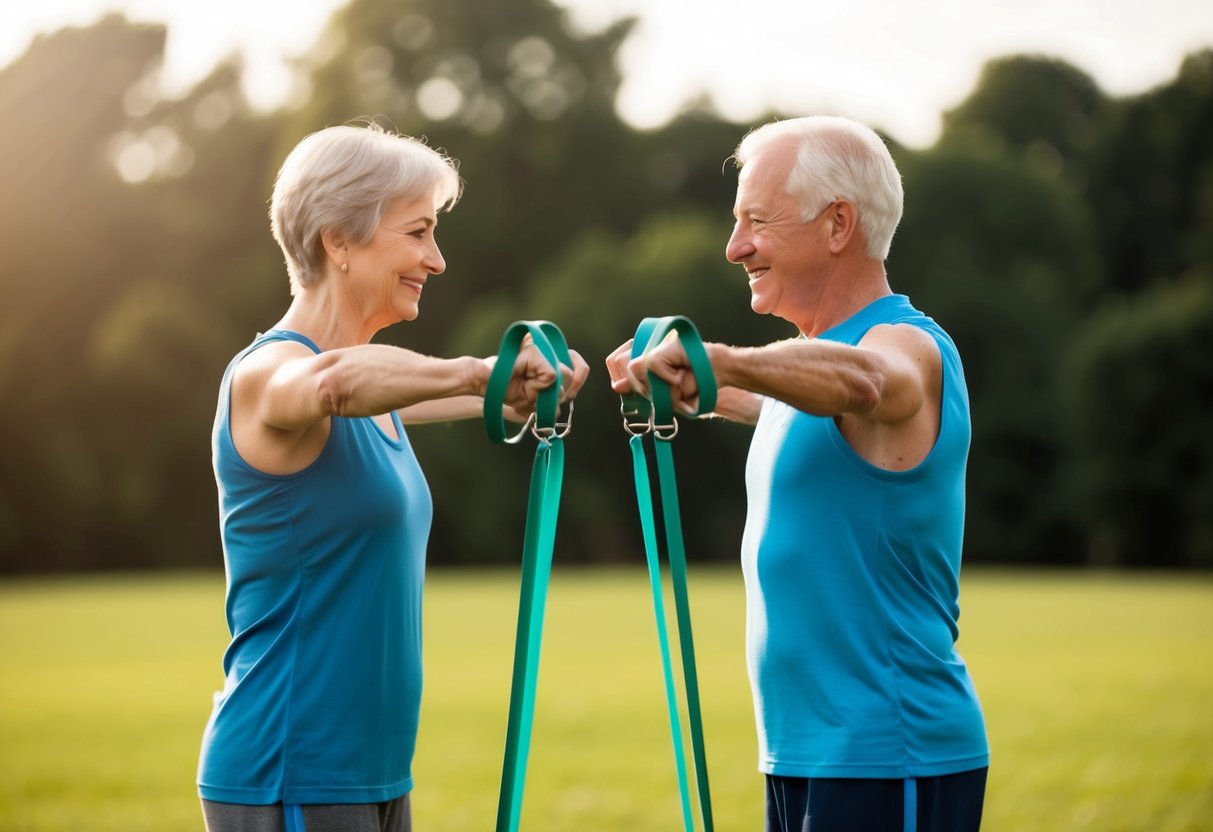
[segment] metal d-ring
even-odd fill
[[[575,401],[570,400],[568,403],[568,413],[563,421],[557,421],[555,427],[556,431],[555,438],[564,438],[571,432]]]
[[[573,402],[569,401],[569,411],[564,421],[557,421],[554,426],[546,427],[538,427],[533,413],[527,424],[533,436],[540,442],[549,442],[553,439],[562,439],[570,433],[572,428]]]
[[[671,424],[667,425],[653,425],[652,429],[655,439],[662,441],[671,441],[677,436],[679,429],[679,423],[675,417],[671,417]],[[662,430],[671,431],[663,435]]]

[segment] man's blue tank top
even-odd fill
[[[207,800],[245,804],[373,803],[394,799],[412,789],[411,765],[417,732],[422,682],[422,585],[432,506],[429,490],[398,417],[392,414],[396,437],[386,435],[372,419],[332,417],[330,436],[320,456],[304,470],[287,476],[268,475],[248,466],[234,447],[229,424],[230,382],[235,367],[250,352],[271,341],[292,340],[321,351],[301,334],[276,330],[259,337],[230,363],[222,381],[213,434],[213,460],[219,495],[220,527],[227,574],[227,619],[232,638],[223,660],[226,679],[204,733],[198,777],[200,795]]]
[[[967,390],[957,350],[947,333],[898,294],[879,299],[817,338],[854,345],[876,324],[912,324],[933,336],[943,359],[941,431],[929,456],[911,471],[891,472],[866,463],[847,443],[832,418],[810,415],[774,399],[765,400],[747,461],[748,516],[741,551],[747,599],[747,654],[759,734],[760,770],[779,776],[837,778],[904,778],[938,776],[988,766],[988,748],[981,708],[965,664],[956,651],[966,463],[971,433]]]

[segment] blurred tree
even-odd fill
[[[628,262],[639,243],[623,242],[627,234],[652,225],[656,213],[700,208],[709,194],[722,219],[729,215],[733,183],[721,173],[722,163],[744,131],[701,111],[690,110],[665,130],[641,134],[626,128],[613,109],[619,78],[615,53],[632,25],[626,20],[593,37],[572,37],[563,12],[545,0],[515,0],[485,7],[466,0],[426,0],[396,7],[356,0],[338,15],[308,70],[313,97],[286,120],[293,139],[324,124],[342,122],[359,113],[376,114],[405,133],[424,136],[459,159],[467,195],[451,216],[442,218],[438,237],[449,266],[418,321],[383,332],[383,340],[442,354],[492,353],[503,326],[516,318],[549,317],[562,325],[602,378],[601,357],[628,334],[643,315],[687,308],[682,281],[666,281],[665,272],[684,273],[686,256],[727,268],[722,254],[728,226],[700,251],[684,237],[670,241],[672,261],[645,260],[644,273]],[[500,482],[525,482],[517,456],[491,449],[470,453],[468,442],[483,442],[479,425],[419,428],[417,447],[437,497],[433,559],[458,561],[516,557],[514,547],[499,552],[498,541],[516,539],[523,512],[502,493]],[[618,557],[617,537],[603,530],[616,526],[619,511],[632,512],[629,494],[616,488],[579,501],[584,509],[561,519],[581,557]],[[613,417],[601,422],[595,392],[588,391],[571,454],[588,453],[592,459],[616,459],[626,474],[627,452],[592,441],[595,422],[615,428]],[[605,311],[622,303],[620,274],[638,275],[647,288],[677,286],[668,304],[641,303],[624,315]],[[586,324],[610,327],[603,336],[587,340],[581,331]],[[580,484],[570,477],[568,499],[577,504]],[[474,506],[476,523],[467,523],[467,506]],[[649,248],[661,241],[648,231]]]
[[[1089,75],[1062,60],[1041,56],[1017,55],[991,60],[985,65],[975,89],[959,106],[944,114],[944,143],[965,143],[978,147],[986,147],[994,153],[1009,152],[1021,158],[1041,175],[1064,174],[1071,184],[1082,186],[1088,177],[1091,154],[1106,128],[1111,104]]]
[[[650,217],[639,231],[625,239],[605,231],[582,235],[537,275],[516,302],[503,296],[466,317],[454,346],[459,351],[494,351],[501,332],[511,320],[542,317],[559,323],[572,344],[591,364],[593,377],[576,404],[573,433],[568,441],[569,473],[559,535],[559,553],[572,559],[612,560],[641,552],[630,459],[617,396],[610,391],[602,358],[630,336],[644,316],[685,314],[695,321],[705,338],[752,345],[793,334],[785,323],[751,313],[744,275],[722,257],[730,225],[695,214]],[[465,450],[469,437],[482,429],[428,428],[417,446],[435,491],[462,494],[460,504],[437,502],[434,546],[451,546],[450,557],[475,551],[512,559],[515,547],[498,552],[495,541],[519,540],[523,495],[503,493],[520,490],[525,481],[520,452],[492,447],[471,457]],[[684,511],[689,555],[696,559],[736,558],[744,516],[743,463],[750,430],[733,425],[686,424],[676,440]],[[474,505],[477,522],[469,524],[462,512]]]
[[[1085,557],[1089,563],[1102,566],[1213,566],[1213,444],[1209,436],[1209,415],[1213,410],[1213,271],[1193,273],[1181,280],[1156,284],[1135,297],[1111,299],[1086,323],[1064,365],[1062,390],[1076,455],[1075,490],[1088,533]]]
[[[219,563],[214,485],[209,462],[209,434],[219,379],[228,358],[278,315],[289,292],[280,254],[269,233],[265,198],[272,183],[272,121],[251,114],[241,91],[239,62],[223,64],[181,99],[149,101],[116,140],[170,144],[183,158],[179,164],[163,166],[132,187],[139,197],[132,226],[152,231],[127,240],[138,252],[129,271],[131,287],[96,310],[89,370],[112,404],[112,428],[97,438],[115,482],[122,483],[106,513],[112,522],[137,531],[131,554],[141,564]],[[131,422],[158,426],[138,442]]]
[[[906,193],[906,211],[892,247],[888,268],[893,289],[904,293],[952,334],[964,362],[973,418],[965,556],[979,561],[1064,562],[1076,560],[1075,529],[1058,484],[1066,447],[1055,401],[1051,400],[1056,362],[1068,347],[1069,334],[1080,319],[1097,269],[1088,218],[1079,195],[1059,178],[1042,174],[1012,155],[999,155],[964,144],[955,146],[944,140],[936,148],[899,159]]]
[[[611,560],[638,551],[628,458],[600,359],[649,314],[687,313],[710,339],[756,344],[791,334],[782,322],[750,314],[742,275],[722,258],[736,180],[723,163],[746,129],[720,119],[698,101],[661,130],[632,131],[616,116],[617,52],[632,22],[576,38],[551,0],[413,0],[397,5],[352,0],[299,67],[299,97],[281,113],[252,114],[240,90],[242,66],[230,59],[181,98],[164,98],[157,81],[165,30],[112,17],[42,38],[0,73],[0,108],[14,116],[0,137],[0,241],[9,255],[0,268],[0,392],[5,396],[0,453],[0,570],[219,563],[208,439],[219,375],[233,353],[287,308],[289,284],[265,214],[275,170],[304,134],[365,114],[450,150],[468,182],[467,197],[438,231],[450,271],[432,287],[419,321],[387,331],[385,339],[435,353],[492,353],[503,325],[519,317],[557,320],[595,369],[572,436],[560,556]],[[974,560],[1208,564],[1208,459],[1195,444],[1207,391],[1208,285],[1213,268],[1213,49],[1189,55],[1175,81],[1128,100],[1107,100],[1085,74],[1062,62],[1029,55],[993,61],[970,97],[948,114],[940,144],[920,153],[892,146],[906,180],[907,210],[889,261],[891,282],[953,333],[965,359],[975,418],[968,543]],[[476,562],[517,557],[528,455],[490,447],[476,423],[416,428],[416,445],[438,498],[434,561]],[[733,558],[744,512],[740,473],[749,431],[731,425],[687,425],[678,450],[693,556]],[[1146,428],[1158,396],[1174,419],[1152,434]]]
[[[165,34],[162,27],[135,26],[114,15],[87,29],[71,29],[36,39],[24,56],[0,72],[0,110],[13,116],[0,137],[0,180],[7,184],[0,197],[0,242],[7,254],[0,272],[0,282],[6,301],[0,308],[0,341],[4,346],[0,376],[5,447],[0,459],[0,535],[6,557],[28,566],[93,565],[104,562],[104,554],[125,549],[127,533],[106,534],[98,529],[108,494],[106,473],[93,448],[96,432],[112,403],[79,372],[96,310],[122,291],[138,258],[127,223],[136,209],[134,195],[120,180],[111,159],[111,138],[125,126],[124,94],[149,74],[162,54]]]
[[[569,36],[562,13],[546,2],[514,0],[487,11],[443,3],[420,3],[402,11],[358,1],[334,18],[329,51],[300,69],[315,94],[303,108],[265,118],[252,116],[239,90],[241,65],[229,60],[181,99],[165,100],[156,81],[166,33],[113,16],[86,30],[68,30],[40,41],[0,76],[0,102],[30,115],[5,140],[8,179],[21,187],[6,194],[7,233],[30,257],[11,259],[4,278],[13,302],[0,320],[0,383],[23,396],[6,417],[11,433],[31,440],[1,456],[0,544],[10,568],[217,562],[206,438],[223,363],[256,331],[275,320],[288,303],[286,273],[268,231],[265,208],[275,168],[301,135],[364,111],[458,150],[473,194],[443,226],[442,239],[455,278],[432,295],[422,320],[389,336],[440,353],[466,313],[502,292],[517,296],[536,268],[585,230],[634,228],[654,209],[691,204],[706,187],[728,188],[718,162],[737,134],[700,113],[668,140],[627,130],[611,106],[618,79],[613,55],[629,23],[582,41]],[[53,314],[68,334],[44,345],[39,319]],[[53,122],[63,113],[77,114],[68,131]],[[64,229],[72,229],[72,246],[58,245]],[[44,279],[17,284],[17,275],[33,273]]]
[[[1213,212],[1210,207],[1210,184],[1213,180],[1213,70],[1213,49],[1206,49],[1186,57],[1175,80],[1139,96],[1117,102],[1114,122],[1103,134],[1096,151],[1089,198],[1106,264],[1103,282],[1109,292],[1139,290],[1160,279],[1172,278],[1210,264]]]
[[[646,190],[644,167],[619,165],[636,141],[614,113],[613,100],[619,80],[614,54],[631,25],[627,20],[594,37],[573,38],[563,12],[545,0],[504,0],[487,5],[473,0],[415,0],[404,5],[355,0],[335,18],[307,71],[312,95],[307,104],[288,117],[282,152],[307,132],[361,115],[378,117],[406,134],[422,136],[460,160],[468,195],[450,218],[442,218],[439,239],[449,266],[441,291],[431,294],[424,317],[408,327],[385,331],[384,339],[440,352],[465,306],[480,294],[519,285],[537,265],[585,228],[622,227],[639,220],[636,208]]]
[[[441,352],[466,308],[488,294],[517,291],[545,262],[587,230],[606,229],[626,235],[640,226],[650,213],[701,207],[710,196],[725,217],[731,205],[731,183],[720,174],[722,162],[744,131],[700,110],[691,110],[664,130],[642,133],[629,129],[615,113],[614,101],[620,80],[616,53],[634,23],[624,19],[596,36],[573,36],[565,12],[546,0],[505,0],[486,6],[471,0],[421,0],[389,6],[372,0],[355,0],[335,17],[314,57],[302,66],[312,93],[307,103],[288,115],[280,153],[309,131],[360,116],[375,116],[407,134],[423,137],[457,157],[468,188],[464,199],[451,216],[442,218],[439,239],[449,266],[441,291],[429,296],[425,316],[409,326],[385,332],[384,339]]]
[[[224,65],[181,100],[163,100],[156,79],[166,37],[163,27],[137,25],[111,15],[88,29],[70,29],[36,41],[26,55],[0,73],[0,107],[24,114],[0,140],[0,175],[18,186],[0,195],[0,237],[10,254],[0,275],[7,302],[0,310],[0,388],[5,396],[5,436],[21,438],[0,451],[0,547],[7,569],[95,568],[218,561],[207,438],[219,371],[241,340],[243,298],[263,293],[262,280],[248,281],[249,271],[266,272],[265,255],[274,249],[265,230],[264,212],[266,124],[249,117],[239,86],[239,66]]]

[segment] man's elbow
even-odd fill
[[[878,408],[882,402],[884,386],[882,373],[875,367],[856,373],[849,381],[846,387],[846,399],[843,411],[865,415],[870,414]]]

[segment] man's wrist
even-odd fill
[[[731,376],[731,370],[734,348],[721,343],[707,342],[704,346],[718,388],[732,385]]]

